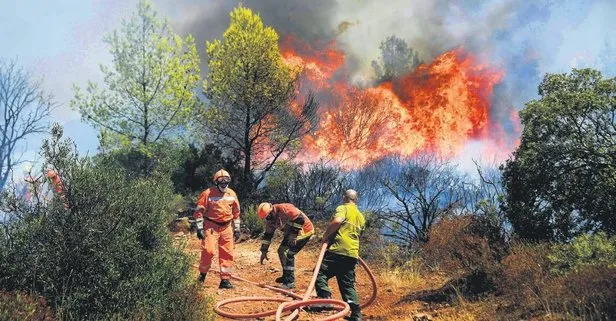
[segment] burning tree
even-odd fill
[[[343,138],[344,146],[353,150],[362,150],[360,149],[372,150],[382,143],[380,139],[389,123],[391,116],[391,100],[376,93],[365,90],[363,91],[354,87],[350,87],[346,95],[340,95],[338,99],[337,108],[331,114],[333,123],[332,125],[337,138]]]
[[[396,154],[406,158],[423,151],[434,151],[443,157],[452,157],[471,139],[481,140],[490,138],[489,133],[499,125],[491,123],[491,99],[494,86],[500,82],[504,74],[501,70],[492,67],[460,48],[443,53],[432,61],[400,74],[390,81],[371,87],[358,87],[350,82],[352,78],[346,69],[344,52],[338,49],[334,41],[314,48],[296,38],[289,37],[282,42],[284,59],[291,64],[304,66],[303,86],[312,88],[319,100],[320,123],[315,135],[308,135],[302,142],[302,150],[299,156],[302,160],[312,160],[323,157],[337,161],[345,168],[356,168],[365,166],[379,159]]]
[[[379,61],[373,60],[372,65],[377,77],[378,83],[382,82],[391,81],[410,71],[414,70],[421,62],[416,51],[409,47],[405,40],[392,35],[385,40],[381,42],[380,46],[381,56]]]
[[[204,85],[207,96],[210,100],[210,106],[205,114],[210,129],[223,146],[243,156],[243,185],[240,189],[250,194],[259,184],[278,159],[286,154],[291,155],[295,152],[301,137],[312,130],[315,124],[317,104],[310,93],[303,99],[297,99],[299,94],[298,79],[301,69],[289,66],[283,61],[278,48],[278,36],[273,28],[264,26],[260,18],[249,9],[240,6],[231,13],[231,24],[223,36],[223,41],[207,42],[207,56],[210,71]]]

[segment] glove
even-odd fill
[[[233,238],[234,236],[234,241],[237,241],[240,237],[241,220],[238,217],[237,219],[233,219],[234,227]]]
[[[201,240],[205,239],[204,238],[204,230],[202,229],[197,229],[197,233],[196,231],[197,237]]]
[[[260,263],[261,265],[265,264],[263,262],[264,260],[268,260],[269,262],[269,259],[267,255],[267,252],[265,251],[261,251]]]
[[[201,240],[205,239],[204,238],[203,222],[203,218],[202,217],[197,219],[196,218],[195,225],[197,229],[197,237]]]

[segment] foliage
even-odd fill
[[[33,320],[44,321],[53,321],[53,316],[44,299],[42,298],[35,299],[27,294],[19,293],[0,292],[0,321],[29,321]]]
[[[384,242],[379,244],[381,249],[373,254],[373,256],[368,256],[369,264],[372,269],[379,267],[380,274],[379,279],[379,283],[385,282],[388,288],[399,288],[403,289],[416,288],[425,281],[422,274],[425,271],[424,262],[417,251],[410,251],[407,247],[402,247],[392,242]],[[362,243],[362,258],[365,259],[364,255],[366,247],[370,248],[375,247],[375,244],[367,243]],[[382,287],[384,284],[380,284]]]
[[[329,219],[336,206],[340,204],[343,191],[347,182],[345,175],[339,167],[329,165],[322,161],[309,165],[304,169],[303,164],[299,164],[283,161],[276,163],[266,178],[264,192],[265,196],[273,203],[287,202],[292,203],[311,217],[317,219]]]
[[[200,149],[191,144],[181,156],[182,160],[179,166],[172,170],[172,179],[176,192],[185,195],[194,195],[213,185],[213,177],[215,172],[223,168],[230,173],[232,180],[231,185],[234,189],[242,184],[241,179],[241,168],[238,164],[236,158],[225,156],[220,148],[212,144],[208,144]],[[244,195],[238,193],[239,199],[244,199]]]
[[[186,125],[196,111],[198,104],[195,94],[200,76],[199,59],[193,37],[189,35],[185,40],[174,34],[167,22],[159,18],[149,2],[141,0],[136,12],[129,21],[124,21],[120,31],[115,31],[103,39],[109,46],[113,61],[112,67],[101,66],[106,88],[102,89],[90,81],[84,94],[79,87],[75,87],[75,95],[70,105],[80,112],[83,120],[91,124],[100,131],[101,146],[106,149],[135,147],[143,149],[147,152],[150,145],[168,139],[178,139],[185,137]]]
[[[205,295],[202,290],[203,285],[194,281],[178,291],[171,294],[171,298],[168,301],[168,305],[162,309],[154,310],[146,306],[137,308],[133,311],[128,319],[134,321],[164,321],[168,320],[175,321],[183,321],[187,320],[194,321],[215,321],[217,316],[213,309],[214,303],[212,297]],[[122,321],[127,318],[120,314],[116,314],[105,319],[107,321]]]
[[[603,79],[600,72],[590,69],[575,70],[569,74],[547,74],[539,87],[540,99],[530,101],[520,115],[524,128],[519,148],[515,151],[513,159],[508,160],[503,167],[503,181],[507,191],[506,204],[503,208],[517,235],[528,240],[554,240],[565,241],[582,232],[602,230],[611,235],[616,233],[616,222],[613,218],[616,211],[616,153],[616,79]]]
[[[390,158],[386,158],[377,161],[366,167],[353,171],[349,175],[349,185],[354,187],[359,196],[358,205],[365,210],[371,211],[378,215],[382,215],[383,212],[388,209],[391,202],[391,195],[388,190],[383,184],[383,182],[400,175],[401,169],[399,162]]]
[[[253,13],[250,9],[240,6],[232,11],[230,27],[224,33],[222,41],[207,42],[206,47],[209,71],[204,87],[207,96],[210,100],[210,107],[207,112],[208,128],[212,130],[221,145],[243,156],[243,187],[249,196],[262,181],[278,159],[286,155],[291,156],[296,152],[300,138],[316,126],[316,103],[310,94],[304,99],[299,99],[298,76],[301,70],[288,66],[283,62],[278,47],[278,36],[273,28],[264,26],[259,16]]]
[[[549,311],[554,311],[580,317],[584,320],[614,320],[616,317],[616,285],[616,267],[586,266],[579,270],[561,277],[556,278],[551,282],[545,292],[546,299],[549,304]]]
[[[53,107],[52,97],[45,95],[40,82],[33,81],[31,76],[13,61],[8,62],[0,59],[0,111],[3,116],[0,122],[0,164],[0,191],[4,188],[14,167],[20,163],[19,149],[26,140],[33,135],[44,132],[47,127],[46,121]]]
[[[581,235],[573,239],[571,243],[555,245],[551,253],[548,257],[551,263],[553,273],[558,275],[578,271],[588,265],[610,267],[616,268],[616,237],[608,238],[605,233],[599,233],[595,235],[586,234]]]
[[[250,233],[253,238],[264,232],[265,226],[264,221],[260,219],[257,213],[257,206],[253,205],[244,206],[241,216],[242,220],[242,224]]]
[[[0,242],[0,288],[11,291],[23,291],[44,296],[61,320],[91,320],[111,318],[130,318],[137,311],[146,311],[150,315],[168,316],[176,312],[171,310],[177,297],[188,285],[186,277],[190,268],[190,258],[173,244],[166,227],[171,218],[173,199],[171,183],[156,177],[130,179],[121,168],[104,162],[97,164],[88,159],[80,159],[72,149],[70,142],[60,140],[62,128],[54,127],[52,139],[44,142],[42,150],[48,167],[56,170],[62,179],[63,189],[48,202],[29,204],[7,194],[2,198],[2,210],[14,218],[5,226]]]
[[[164,176],[168,178],[170,173],[177,169],[180,165],[186,153],[184,149],[177,147],[170,143],[166,142],[161,142],[155,145],[151,145],[147,151],[141,148],[131,147],[121,148],[96,155],[94,158],[96,162],[101,162],[122,168],[129,177],[134,177],[155,175]]]
[[[386,40],[382,41],[379,47],[381,54],[380,60],[372,60],[372,66],[376,74],[377,81],[380,82],[390,81],[406,73],[415,69],[421,62],[416,51],[409,47],[405,40],[392,35],[386,38]]]
[[[554,251],[562,251],[561,247],[544,244],[517,244],[513,246],[511,252],[503,261],[503,268],[501,277],[497,279],[499,289],[509,304],[503,309],[506,314],[506,320],[519,320],[542,314],[563,316],[557,320],[612,320],[616,311],[613,298],[616,294],[616,267],[610,267],[600,262],[580,264],[576,270],[568,269],[565,274],[561,273],[554,273],[553,262]]]

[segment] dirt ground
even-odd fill
[[[425,304],[421,302],[405,302],[402,298],[413,289],[392,285],[388,280],[381,281],[382,274],[378,270],[373,272],[377,276],[378,294],[376,301],[370,306],[362,310],[363,320],[411,320],[415,312],[422,311]],[[282,274],[280,265],[276,252],[280,241],[279,234],[273,241],[268,255],[270,260],[263,265],[259,264],[260,252],[260,240],[249,240],[236,244],[234,274],[251,281],[260,282],[273,286],[278,285],[273,281]],[[260,287],[236,280],[232,280],[235,289],[223,290],[218,290],[220,279],[217,274],[209,273],[202,291],[215,298],[216,302],[227,299],[243,296],[263,296],[283,298],[287,296]],[[294,292],[302,295],[308,286],[317,257],[320,245],[315,237],[310,242],[296,257],[296,287]],[[245,302],[226,306],[226,310],[235,313],[245,313],[258,312],[276,309],[279,303],[269,302]],[[371,284],[365,271],[358,266],[356,288],[360,296],[360,302],[366,302],[371,294]],[[195,266],[197,266],[200,252],[200,242],[193,234],[188,239],[187,251],[195,257]],[[302,311],[297,320],[318,320],[324,317],[328,313],[310,313]],[[330,279],[330,286],[333,291],[333,297],[340,299],[335,279]],[[219,269],[216,257],[212,269]],[[275,320],[272,316],[258,320]],[[194,278],[198,275],[198,269],[194,268]],[[217,320],[231,320],[220,316]],[[314,290],[312,295],[316,296]]]

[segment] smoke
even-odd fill
[[[564,72],[573,67],[587,66],[604,67],[600,55],[601,50],[605,50],[607,44],[616,44],[616,36],[609,32],[616,29],[616,19],[612,18],[616,11],[616,3],[609,0],[552,0],[536,1],[514,0],[474,0],[464,1],[442,0],[411,1],[405,0],[391,0],[386,2],[375,0],[250,0],[242,4],[258,13],[266,24],[272,26],[282,35],[291,34],[310,43],[319,44],[335,38],[352,66],[352,70],[357,77],[365,77],[373,72],[369,63],[379,56],[379,45],[387,36],[394,35],[405,39],[424,61],[428,62],[441,53],[461,46],[489,62],[506,68],[507,73],[515,79],[528,76],[529,65],[536,67],[536,76],[546,72]],[[229,13],[240,1],[213,0],[205,2],[192,0],[179,0],[172,2],[158,0],[157,5],[170,19],[177,31],[194,35],[202,50],[205,42],[221,38],[229,23]],[[524,69],[522,75],[517,74],[519,69]]]
[[[369,83],[374,75],[370,62],[380,56],[379,45],[387,36],[395,35],[407,41],[410,47],[417,51],[421,60],[428,63],[444,52],[461,47],[487,65],[504,71],[504,78],[494,89],[490,111],[491,121],[499,126],[493,133],[494,137],[511,143],[518,138],[519,128],[516,111],[520,109],[530,100],[537,98],[537,86],[546,72],[569,72],[571,68],[592,67],[601,70],[608,76],[615,76],[616,50],[616,35],[610,31],[616,30],[616,2],[609,0],[550,0],[536,1],[514,0],[431,0],[419,1],[397,0],[384,1],[376,0],[251,0],[242,4],[259,13],[264,22],[273,27],[282,35],[291,34],[317,47],[335,38],[339,50],[345,53],[345,66],[351,80],[360,84]],[[172,4],[159,0],[158,6],[171,20],[172,24],[179,33],[194,34],[203,57],[205,41],[221,38],[229,23],[229,13],[240,2],[218,0],[202,3],[192,0],[176,0]]]
[[[206,1],[178,0],[173,2],[158,0],[156,4],[160,11],[166,14],[175,30],[182,34],[192,34],[196,39],[201,57],[205,57],[205,42],[220,39],[230,23],[229,13],[240,4],[251,9],[258,14],[266,25],[271,26],[281,35],[292,34],[310,42],[316,42],[327,39],[332,39],[336,34],[336,29],[330,26],[333,19],[332,14],[337,11],[335,2],[327,0],[313,0],[309,1],[295,0],[272,0],[243,2],[235,0],[220,0]],[[202,70],[206,71],[208,66],[203,66]]]

